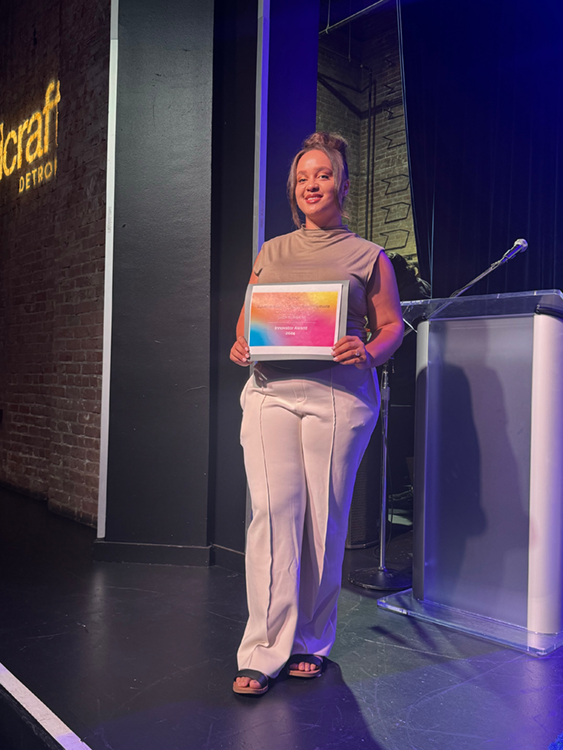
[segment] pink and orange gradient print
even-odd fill
[[[266,292],[254,293],[251,300],[249,346],[332,347],[337,338],[339,291],[308,291]]]

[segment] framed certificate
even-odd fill
[[[250,360],[255,361],[293,359],[323,359],[332,360],[332,347],[346,332],[349,286],[349,280],[343,281],[308,283],[310,282],[248,285],[245,301],[245,335],[250,351]]]

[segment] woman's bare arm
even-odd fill
[[[335,361],[348,365],[352,364],[361,369],[378,366],[386,362],[399,347],[402,341],[404,330],[400,302],[394,270],[388,257],[382,251],[376,261],[374,272],[367,286],[367,308],[369,325],[372,334],[369,343],[364,344],[358,336],[344,336],[335,345],[333,352]]]

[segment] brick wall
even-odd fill
[[[396,11],[392,3],[354,22],[351,35],[349,26],[320,37],[318,98],[317,103],[317,128],[341,132],[350,141],[351,167],[351,184],[350,228],[386,248],[402,254],[413,264],[417,260],[412,213],[404,114],[402,102],[402,88]],[[368,177],[368,133],[370,126],[372,176]],[[369,108],[370,70],[372,78],[372,120],[368,118]]]
[[[362,91],[362,68],[357,64],[348,62],[339,45],[325,46],[322,42],[319,46],[319,81],[317,91],[317,129],[342,134],[349,143],[348,158],[350,181],[350,189],[346,204],[346,209],[349,216],[348,225],[353,229],[363,235],[363,228],[360,224],[361,209],[360,204],[365,195],[365,176],[362,171],[361,150],[362,121],[359,115],[363,108],[365,95]]]
[[[9,142],[0,191],[0,407],[4,416],[0,428],[0,482],[47,500],[52,509],[92,525],[96,521],[99,448],[105,222],[105,186],[110,0],[22,0],[12,4],[0,27],[0,123],[4,123],[4,145],[11,129],[22,143]],[[28,144],[35,127],[44,129],[49,118],[48,151],[41,156],[35,142]],[[41,116],[41,125],[25,125],[37,111]],[[60,82],[60,101],[53,107],[57,92],[56,81]],[[49,82],[55,83],[48,98]]]

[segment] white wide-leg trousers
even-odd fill
[[[358,369],[352,366],[336,366],[302,378],[268,380],[257,372],[247,383],[241,397],[243,412],[241,435],[253,514],[247,537],[246,572],[249,619],[238,653],[238,667],[255,669],[275,677],[293,653],[329,654],[335,638],[337,606],[349,510],[357,469],[376,423],[379,409],[379,391],[374,371]]]

